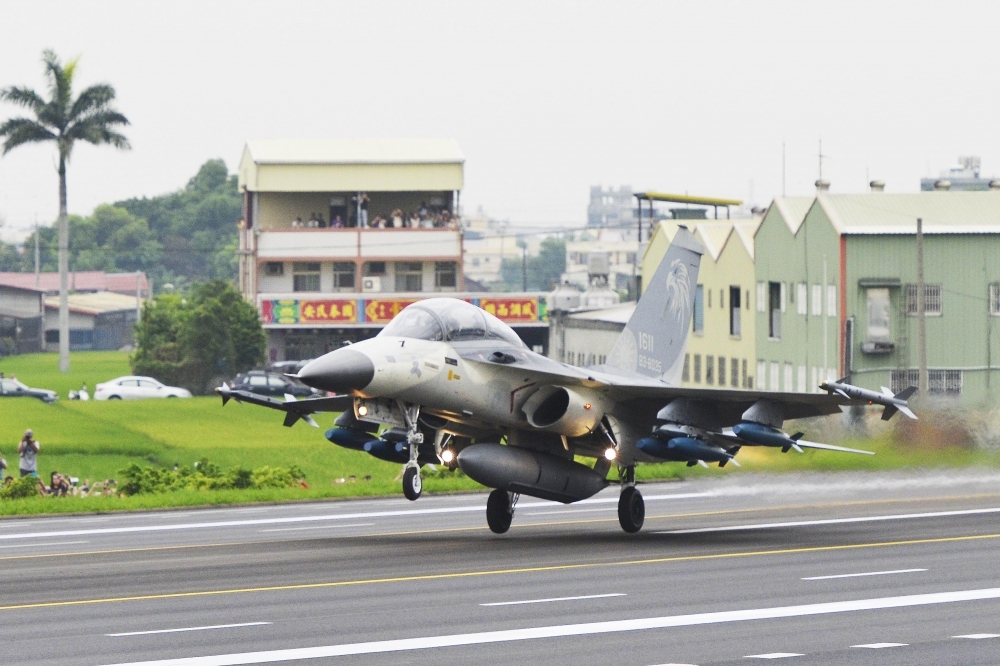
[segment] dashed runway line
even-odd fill
[[[924,572],[929,570],[925,568],[916,568],[912,569],[908,569],[884,571],[846,574],[830,575],[800,578],[804,581],[811,581],[861,577],[901,574],[907,573]]]
[[[908,646],[908,644],[898,643],[890,643],[887,642],[883,643],[879,643],[865,644],[853,645],[849,647],[855,648],[876,649],[881,649],[897,647],[903,647]]]

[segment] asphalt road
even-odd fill
[[[623,665],[752,663],[764,658],[803,664],[1000,664],[1000,473],[980,470],[942,474],[740,475],[691,482],[641,486],[647,501],[647,525],[638,536],[621,533],[616,517],[617,489],[611,488],[588,502],[565,506],[525,498],[519,503],[511,532],[498,537],[485,528],[485,495],[353,501],[232,509],[0,521],[0,662],[24,664],[133,664],[142,662],[196,665],[279,663],[326,664],[619,664]]]

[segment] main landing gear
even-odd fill
[[[419,454],[419,446],[424,442],[424,436],[418,427],[418,421],[420,409],[420,405],[404,405],[401,401],[399,405],[408,427],[407,436],[407,442],[409,453],[409,460],[404,468],[402,484],[404,496],[411,501],[415,501],[422,495],[422,482],[418,460]]]
[[[495,489],[489,494],[487,505],[487,523],[493,533],[502,534],[508,531],[511,525],[515,507],[520,495],[500,489]]]
[[[645,514],[644,501],[640,492],[635,486],[634,466],[619,467],[619,475],[623,486],[618,505],[618,516],[620,525],[626,533],[637,533],[643,526]]]

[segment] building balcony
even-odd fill
[[[456,229],[375,229],[299,228],[286,228],[259,231],[255,233],[255,249],[259,261],[353,258],[393,260],[398,259],[460,259],[462,254],[462,233]]]

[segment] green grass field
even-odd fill
[[[309,489],[186,492],[126,498],[38,498],[0,502],[0,514],[104,510],[393,494],[399,493],[399,466],[329,444],[322,432],[332,425],[334,414],[319,415],[320,430],[300,422],[291,428],[283,427],[280,413],[234,402],[223,408],[218,398],[205,397],[177,400],[82,402],[66,400],[67,392],[86,382],[91,391],[96,383],[129,373],[127,354],[116,352],[85,352],[72,355],[71,374],[58,373],[56,354],[40,354],[0,359],[0,371],[17,377],[30,386],[58,390],[61,399],[51,406],[33,399],[0,399],[0,450],[10,465],[9,473],[17,474],[16,446],[25,428],[32,427],[42,447],[39,457],[39,473],[46,478],[53,470],[92,481],[115,478],[120,470],[132,462],[164,466],[188,465],[204,457],[224,468],[298,465],[306,474]],[[906,467],[945,467],[999,464],[995,453],[954,448],[899,446],[885,436],[873,441],[849,442],[845,445],[878,451],[875,457],[811,451],[803,455],[746,447],[738,458],[743,466],[705,469],[674,463],[640,466],[636,473],[641,480],[760,471],[879,469]],[[481,487],[469,479],[450,475],[441,479],[429,471],[425,473],[425,492],[473,490]],[[358,480],[352,483],[336,483],[353,476]]]

